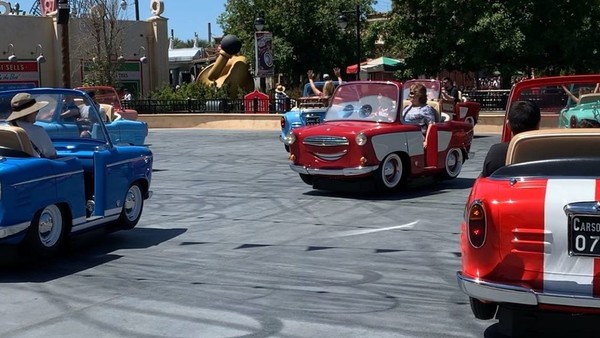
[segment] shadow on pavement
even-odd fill
[[[30,282],[42,283],[86,270],[90,268],[116,260],[123,256],[111,253],[118,250],[141,249],[152,247],[183,234],[187,230],[182,228],[167,229],[135,228],[128,231],[120,231],[108,234],[103,230],[92,231],[72,239],[65,250],[54,257],[46,259],[42,261],[19,254],[17,248],[13,246],[7,247],[0,247],[0,283]]]

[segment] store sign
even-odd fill
[[[19,61],[15,62],[5,61],[0,61],[0,90],[19,89],[38,87],[40,76],[38,63],[35,61]]]

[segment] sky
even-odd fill
[[[221,28],[217,23],[217,17],[224,11],[227,0],[163,0],[165,10],[162,16],[168,18],[169,37],[173,29],[174,36],[179,39],[185,41],[193,39],[196,32],[201,40],[208,40],[208,25],[210,22],[211,28],[211,35],[220,37],[223,33]],[[138,0],[139,13],[142,20],[151,16],[150,7],[150,1],[146,0]],[[392,0],[378,0],[378,4],[374,6],[377,11],[387,11],[390,9]],[[12,0],[11,3],[20,3],[22,9],[29,12],[36,0]],[[127,17],[131,19],[135,19],[134,0],[126,0],[129,5],[127,9]]]

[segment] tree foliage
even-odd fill
[[[341,11],[351,11],[359,4],[362,12],[361,49],[362,58],[377,56],[374,43],[378,35],[384,35],[385,45],[383,51],[387,56],[405,58],[407,68],[402,72],[403,76],[434,75],[443,70],[498,72],[507,77],[518,71],[528,73],[534,68],[537,75],[598,72],[600,68],[600,45],[600,0],[391,0],[392,10],[386,22],[370,22],[366,26],[364,15],[371,13],[374,0],[329,0],[279,1],[275,7],[270,0],[228,0],[225,11],[217,20],[226,34],[235,34],[243,43],[243,52],[254,64],[254,19],[263,10],[267,29],[274,34],[275,73],[284,73],[296,84],[309,68],[321,73],[330,72],[333,66],[345,67],[356,62],[356,25],[351,14],[347,32],[341,32],[335,24]]]
[[[327,0],[279,1],[275,3],[269,0],[227,0],[225,12],[217,19],[224,33],[236,35],[242,42],[242,53],[248,58],[252,70],[254,63],[254,19],[263,11],[266,24],[265,29],[273,33],[273,46],[275,73],[283,73],[286,77],[286,82],[298,85],[302,82],[302,78],[310,68],[319,73],[331,73],[333,67],[343,68],[356,60],[356,36],[355,31],[356,23],[352,14],[348,14],[349,23],[346,32],[341,31],[337,26],[336,21],[343,11],[354,11],[357,5],[361,5],[362,21],[366,20],[364,14],[371,13],[374,0],[355,0],[350,2],[342,0]],[[368,42],[363,39],[361,51],[367,51],[364,47]],[[363,59],[369,55],[363,52]]]
[[[120,0],[79,0],[77,3],[78,8],[76,13],[80,20],[78,20],[82,34],[81,39],[77,41],[75,48],[73,48],[81,59],[93,61],[88,62],[84,84],[89,85],[116,85],[118,81],[117,74],[117,70],[120,64],[120,56],[122,56],[123,34],[125,27],[122,20],[124,12],[120,6]]]

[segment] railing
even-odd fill
[[[140,114],[157,114],[180,113],[260,113],[264,114],[273,113],[284,113],[290,110],[292,101],[290,98],[284,99],[261,99],[255,98],[253,99],[198,99],[176,100],[155,100],[151,99],[145,100],[136,100],[122,101],[123,108],[128,109],[135,109]]]
[[[123,107],[137,110],[139,114],[197,113],[245,113],[249,114],[256,113],[269,114],[284,113],[290,110],[293,102],[301,102],[301,100],[283,99],[255,99],[207,99],[169,100],[140,100],[122,101]],[[511,90],[479,90],[462,93],[468,100],[480,103],[482,112],[505,111],[508,99]],[[562,92],[546,92],[542,94],[532,93],[522,95],[522,99],[536,102],[544,111],[557,112],[567,103],[567,96]]]

